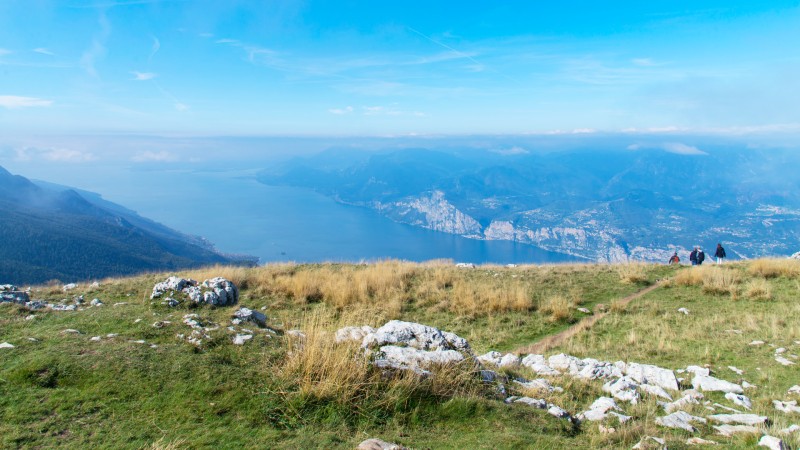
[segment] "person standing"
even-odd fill
[[[718,242],[717,247],[715,252],[716,264],[722,264],[724,258],[726,258],[726,254],[725,250],[722,246],[720,242],[719,244]]]
[[[702,265],[703,261],[705,260],[705,256],[704,251],[700,248],[698,248],[697,254],[696,259],[697,257],[697,265]]]
[[[670,258],[668,262],[668,264],[672,264],[670,265],[676,264],[680,264],[680,259],[676,251]]]
[[[698,247],[695,246],[690,254],[689,259],[692,266],[697,265]]]

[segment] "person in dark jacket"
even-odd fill
[[[722,264],[724,258],[726,258],[726,254],[725,249],[720,245],[722,244],[718,242],[717,247],[715,252],[716,264]]]
[[[694,247],[694,248],[690,254],[689,259],[692,266],[697,265],[698,248],[696,247]]]
[[[670,258],[668,262],[668,264],[680,264],[680,259],[676,251]]]
[[[705,259],[705,255],[703,250],[700,247],[697,252],[697,265],[701,265]]]

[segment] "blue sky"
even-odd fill
[[[371,136],[618,132],[635,133],[674,131],[690,133],[797,133],[800,129],[800,3],[796,1],[671,1],[599,2],[505,1],[501,2],[437,1],[247,1],[1,0],[0,5],[0,131],[3,135],[92,134]]]

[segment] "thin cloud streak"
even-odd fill
[[[54,101],[31,97],[4,95],[0,97],[0,106],[9,109],[14,109],[32,107],[48,107],[52,105]]]

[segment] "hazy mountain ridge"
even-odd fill
[[[215,251],[212,245],[201,238],[188,236],[145,218],[123,207],[101,199],[100,195],[82,195],[77,191],[66,187],[44,183],[40,186],[24,177],[12,175],[0,167],[0,243],[0,280],[17,284],[41,282],[53,279],[71,281],[129,274],[152,270],[166,270],[220,263],[250,262],[224,256]]]
[[[400,151],[378,154],[349,154],[351,166],[317,164],[315,157],[291,161],[282,167],[260,175],[261,182],[311,188],[347,203],[370,207],[396,221],[473,238],[508,240],[527,243],[549,250],[599,261],[618,261],[630,258],[664,262],[675,249],[684,254],[694,243],[709,247],[720,241],[730,249],[730,256],[750,257],[793,253],[800,244],[798,229],[800,222],[800,181],[787,175],[800,166],[800,158],[789,151],[718,148],[695,154],[677,154],[659,150],[623,150],[579,151],[507,155],[470,151]]]

